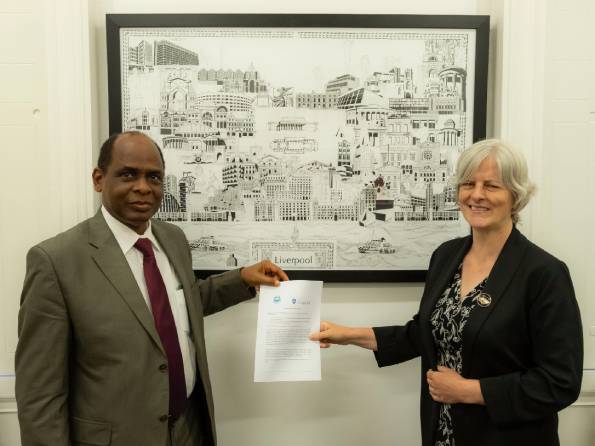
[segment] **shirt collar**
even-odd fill
[[[123,253],[126,255],[134,245],[139,238],[148,238],[152,243],[153,247],[159,251],[162,250],[152,231],[151,222],[149,219],[147,230],[145,230],[144,234],[140,235],[111,215],[102,204],[101,211],[103,216],[109,228],[112,232]]]

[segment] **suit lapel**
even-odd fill
[[[475,344],[479,333],[483,325],[494,310],[503,297],[504,293],[510,284],[524,255],[527,245],[526,238],[514,227],[495,263],[489,276],[483,292],[489,295],[491,302],[486,306],[477,305],[470,314],[468,321],[464,329],[462,353],[463,363],[463,376],[467,376],[470,366],[470,358],[473,357]]]
[[[182,250],[176,240],[176,234],[171,232],[157,221],[153,220],[152,223],[152,229],[153,233],[159,242],[165,253],[183,287],[185,298],[188,304],[188,296],[190,296],[192,282],[188,280],[187,274],[188,270],[188,265],[186,265],[184,259],[187,255],[184,245]]]
[[[152,227],[153,233],[161,245],[174,269],[175,273],[182,284],[191,331],[190,335],[197,354],[197,362],[199,375],[203,381],[203,386],[207,387],[209,384],[205,379],[208,375],[208,371],[206,363],[206,352],[199,337],[202,332],[202,323],[203,312],[197,307],[197,303],[192,293],[192,289],[194,282],[194,274],[192,270],[191,259],[187,262],[188,256],[188,249],[186,240],[179,237],[178,233],[172,231],[158,221],[152,220]]]
[[[90,226],[89,233],[89,244],[96,249],[92,256],[98,267],[129,307],[137,319],[161,351],[165,354],[159,337],[156,331],[153,318],[131,271],[129,265],[116,240],[104,219],[100,210],[89,222]]]
[[[439,258],[435,259],[432,268],[436,275],[436,279],[432,279],[431,282],[427,282],[430,287],[427,292],[428,294],[420,311],[420,320],[425,322],[426,326],[422,333],[426,333],[424,341],[431,354],[432,367],[435,368],[436,364],[436,357],[435,344],[431,332],[431,326],[430,319],[437,301],[442,295],[447,286],[449,285],[460,263],[461,263],[471,244],[472,240],[471,235],[464,238],[455,246]]]

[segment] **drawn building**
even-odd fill
[[[393,75],[393,81],[390,93],[387,96],[392,97],[411,98],[417,95],[417,87],[414,82],[414,73],[412,68],[403,69],[399,67],[395,67],[388,72]],[[389,93],[386,89],[379,89],[383,93]],[[390,83],[382,83],[385,85]]]
[[[333,93],[320,93],[313,92],[309,93],[297,93],[295,96],[295,103],[297,108],[320,109],[332,109],[336,107],[337,101],[337,95]]]
[[[154,64],[154,58],[153,47],[149,41],[145,40],[141,40],[138,45],[134,47],[130,47],[128,52],[129,58],[129,68],[137,68],[152,67]]]
[[[180,181],[179,184],[179,199],[180,211],[183,212],[187,212],[187,193],[188,189],[187,187],[187,183]]]
[[[271,151],[284,154],[303,154],[307,152],[314,152],[318,150],[318,141],[312,138],[292,137],[286,137],[282,138],[276,138],[271,141],[270,145]]]
[[[183,172],[182,176],[179,181],[180,185],[184,184],[185,186],[185,194],[189,194],[195,191],[196,177],[193,176],[191,172]],[[181,197],[181,192],[180,195]]]
[[[351,167],[352,163],[351,158],[351,146],[350,142],[343,138],[338,144],[337,149],[338,147],[337,154],[337,167],[347,166]]]
[[[339,202],[321,203],[314,201],[313,206],[313,213],[312,218],[315,220],[340,221],[355,221],[358,217],[358,208],[357,203],[343,203]]]
[[[154,58],[154,65],[198,65],[199,61],[198,54],[166,40],[155,41]]]
[[[440,39],[429,39],[424,42],[424,53],[422,57],[422,61],[421,68],[423,77],[431,81],[435,81],[439,72],[444,68],[455,64],[455,49],[457,44],[454,40]]]
[[[259,160],[258,164],[260,176],[261,180],[273,175],[282,175],[285,171],[285,163],[279,158],[275,156],[271,155],[266,155]]]
[[[376,208],[376,204],[377,192],[373,185],[369,184],[361,190],[360,194],[359,207],[359,213],[360,215],[368,211],[374,211]]]
[[[243,111],[253,111],[253,98],[242,95],[222,92],[209,92],[199,94],[194,98],[193,107],[195,109],[202,109],[212,107],[216,108],[223,107],[228,111],[232,112]]]
[[[278,209],[278,219],[282,221],[306,221],[311,219],[312,209],[312,204],[310,200],[287,199],[282,199],[276,202]]]
[[[156,215],[156,218],[167,221],[184,221],[186,218],[186,213],[182,208],[179,201],[179,196],[178,184],[176,176],[170,174],[165,177],[164,186],[164,195],[159,210]]]
[[[197,80],[203,82],[208,81],[215,82],[222,87],[224,92],[231,93],[263,93],[268,91],[267,83],[263,80],[258,72],[252,66],[250,70],[244,71],[238,69],[234,70],[228,69],[202,69],[197,72]]]
[[[465,102],[466,96],[466,72],[464,69],[456,67],[449,67],[441,71],[438,76],[441,83],[440,96],[456,96],[461,97]]]
[[[398,75],[395,71],[389,72],[380,72],[376,71],[371,74],[366,80],[365,85],[369,88],[374,86],[377,87],[383,84],[390,84],[399,82]]]
[[[387,115],[386,126],[386,142],[393,146],[406,146],[412,144],[412,136],[411,119],[404,117],[397,113],[390,113]],[[384,164],[395,165],[394,158],[389,161],[385,160]]]
[[[136,110],[130,113],[129,118],[129,124],[127,128],[142,131],[149,131],[153,127],[159,127],[159,112],[154,111],[149,109],[145,107],[139,110]]]
[[[259,221],[273,221],[275,216],[274,217],[275,202],[270,199],[260,199],[255,202],[254,209],[254,220],[258,222]]]
[[[364,88],[361,88],[350,91],[337,98],[337,108],[342,109],[350,109],[357,108],[362,105],[382,107],[386,107],[388,104],[387,100],[379,95],[371,91]]]
[[[294,132],[313,131],[317,130],[317,122],[306,122],[305,118],[299,117],[285,117],[287,118],[282,118],[277,121],[268,121],[268,127],[269,131],[284,132]]]
[[[288,192],[290,197],[295,199],[302,200],[310,200],[312,197],[313,188],[312,190],[312,178],[309,176],[303,176],[291,176],[288,180]]]
[[[173,136],[166,136],[162,137],[163,147],[164,150],[176,149],[179,150],[187,150],[191,148],[188,141],[185,137],[177,135]]]
[[[329,81],[326,85],[325,93],[332,95],[339,96],[345,93],[358,87],[359,83],[358,79],[354,76],[350,74],[344,74],[333,79]]]
[[[459,146],[459,137],[461,136],[461,132],[456,129],[456,125],[454,120],[449,119],[444,123],[444,127],[439,131],[439,140],[443,146]]]
[[[177,200],[178,196],[179,198],[177,177],[176,176],[172,174],[168,174],[165,178],[164,185],[164,191],[173,195]]]
[[[222,178],[224,186],[236,186],[247,183],[251,184],[256,178],[257,170],[257,165],[245,156],[237,155],[239,156],[234,156],[227,160],[227,161],[222,169]]]
[[[268,174],[263,181],[263,185],[266,197],[272,199],[281,196],[286,190],[286,184],[287,178],[283,175],[276,175]]]
[[[187,113],[191,106],[194,94],[190,80],[185,77],[185,75],[179,72],[169,74],[161,90],[161,106],[160,110],[161,130],[161,134],[165,135],[172,134],[174,129],[187,122]]]
[[[172,148],[186,148],[207,153],[213,152],[211,144],[207,144],[208,139],[218,134],[217,130],[206,124],[201,122],[202,123],[186,123],[175,129],[175,137],[163,137],[164,147],[168,146],[172,146]],[[209,159],[210,163],[214,161],[214,159]],[[173,146],[176,141],[177,145]]]
[[[167,213],[176,212],[174,213],[180,212],[180,207],[175,196],[168,192],[164,192],[163,199],[159,211]]]
[[[424,97],[408,98],[388,98],[388,107],[393,110],[400,114],[405,116],[409,116],[415,114],[425,114],[429,113],[431,109],[431,105],[430,98]]]
[[[199,119],[207,126],[217,129],[218,133],[227,136],[236,136],[241,137],[254,135],[253,99],[239,94],[220,92],[199,94],[193,99],[192,108],[198,116],[192,119]]]

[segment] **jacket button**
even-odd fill
[[[163,364],[159,365],[159,371],[165,372],[168,368],[167,364]]]
[[[159,421],[164,422],[166,422],[169,418],[169,416],[167,415],[163,415],[159,417]]]

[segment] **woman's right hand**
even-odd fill
[[[309,338],[314,341],[320,341],[320,348],[329,348],[332,344],[347,345],[354,345],[373,350],[377,350],[375,334],[371,328],[357,328],[342,326],[326,321],[322,321],[320,327],[320,331],[312,333]]]

